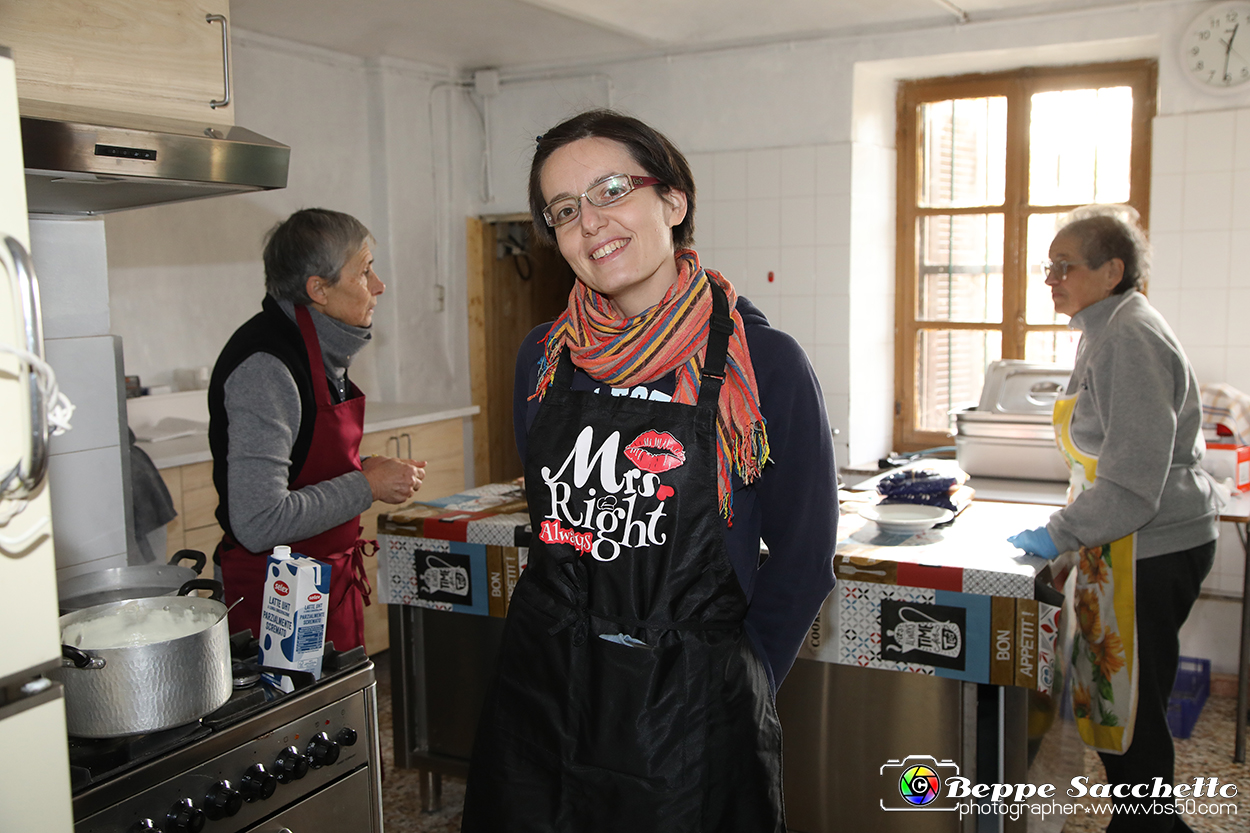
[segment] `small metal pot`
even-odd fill
[[[55,675],[64,686],[68,734],[79,737],[98,738],[150,733],[195,721],[221,707],[231,697],[232,681],[226,605],[222,603],[222,588],[220,582],[198,579],[186,583],[175,597],[156,597],[103,604],[60,616],[62,634],[69,625],[119,614],[122,606],[137,606],[139,610],[188,609],[217,615],[216,623],[187,636],[135,646],[86,650],[63,644],[63,662]],[[213,599],[182,595],[199,588],[212,588]]]
[[[184,549],[175,553],[168,563],[114,568],[79,575],[58,584],[59,607],[62,614],[86,608],[122,600],[175,595],[185,583],[198,578],[207,561],[206,555],[199,551]],[[191,567],[181,566],[182,562],[191,562]]]

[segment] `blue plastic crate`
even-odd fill
[[[1167,718],[1172,737],[1183,739],[1189,738],[1208,697],[1210,688],[1210,659],[1183,657],[1179,658],[1177,677],[1169,702]]]

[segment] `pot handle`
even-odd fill
[[[184,583],[179,589],[176,595],[181,596],[188,595],[191,591],[199,589],[204,589],[212,591],[210,598],[219,602],[223,602],[224,598],[224,588],[221,582],[211,579],[207,579],[200,578],[190,580]]]
[[[173,566],[180,566],[183,561],[191,561],[194,565],[193,569],[198,574],[202,572],[207,562],[207,557],[203,552],[187,549],[183,549],[174,554],[168,561],[168,565]]]
[[[62,644],[61,649],[63,661],[61,666],[66,667],[71,666],[82,669],[100,669],[106,666],[106,661],[103,657],[93,656],[75,647]]]

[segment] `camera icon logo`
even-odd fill
[[[956,808],[931,806],[940,796],[944,778],[959,775],[959,767],[954,761],[947,759],[939,760],[930,755],[911,755],[901,760],[890,760],[881,766],[879,773],[884,776],[897,774],[896,786],[902,801],[900,806],[888,806],[883,798],[880,802],[881,809],[888,811],[951,810]]]

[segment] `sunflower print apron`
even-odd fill
[[[1072,655],[1073,707],[1079,734],[1088,746],[1103,753],[1123,754],[1131,744],[1137,704],[1138,672],[1135,608],[1135,558],[1137,537],[1135,533],[1096,547],[1081,547],[1078,556],[1074,603],[1078,629]],[[1078,449],[1071,435],[1071,421],[1079,393],[1057,399],[1052,416],[1057,443],[1070,469],[1068,504],[1095,483],[1098,458]]]

